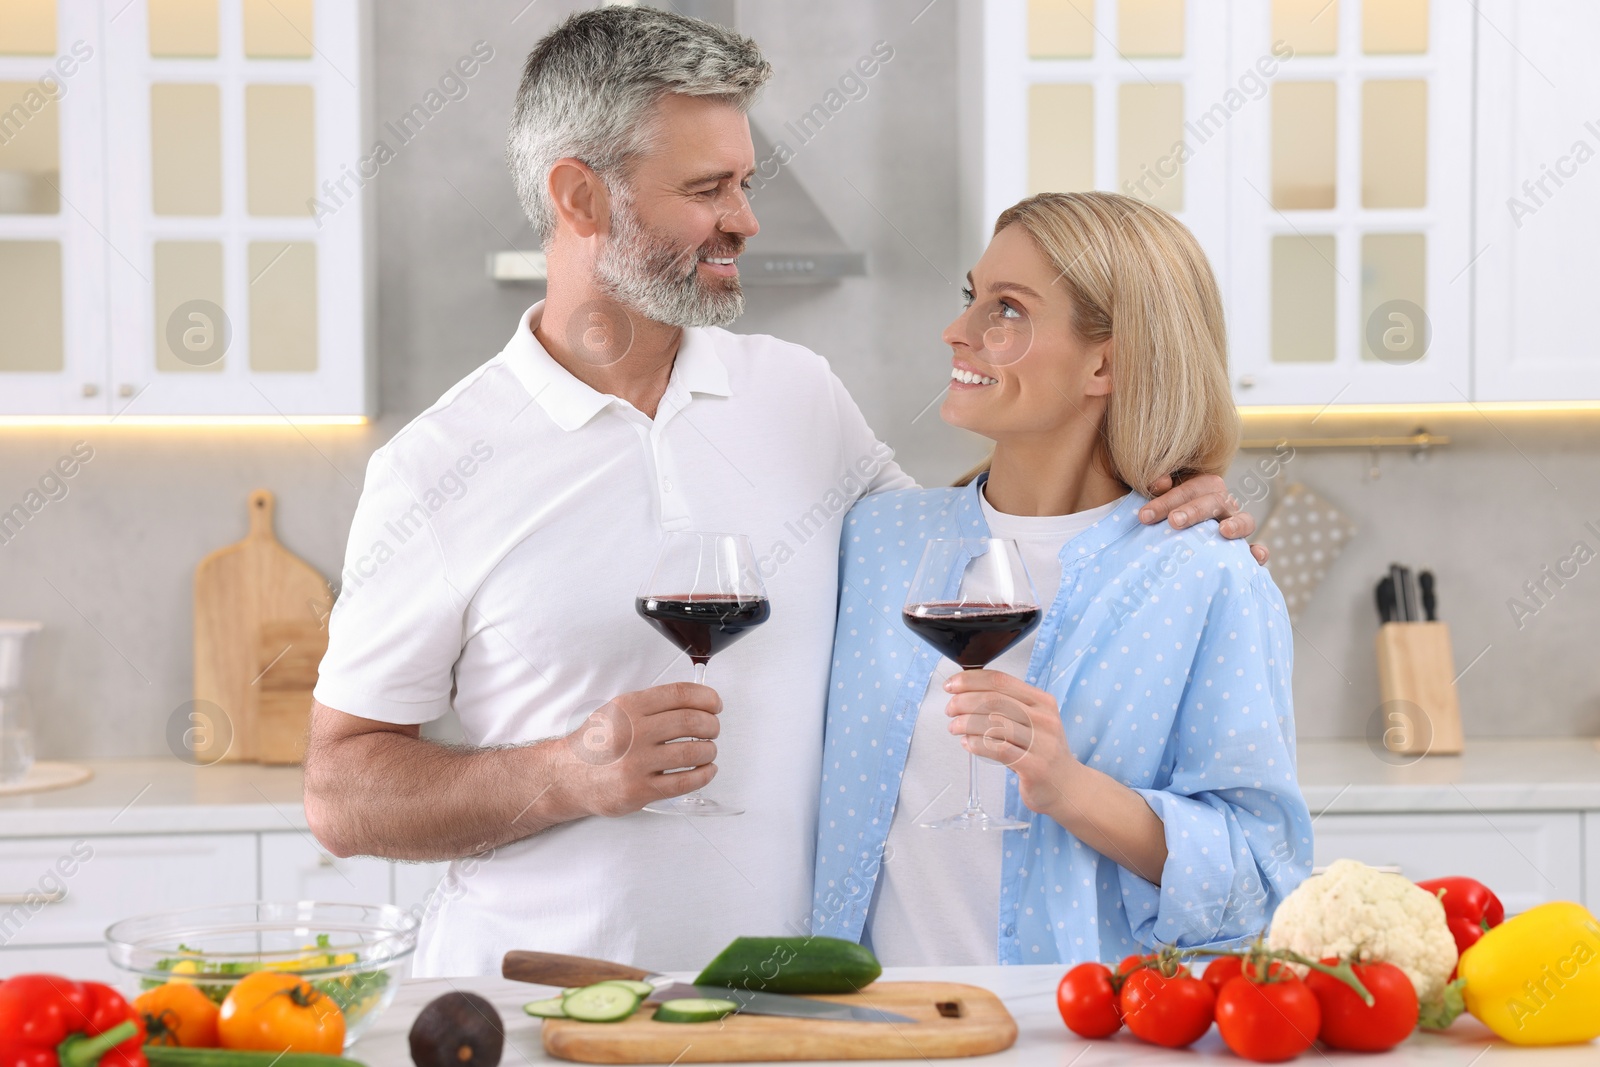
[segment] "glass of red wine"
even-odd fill
[[[636,611],[692,659],[695,683],[703,684],[709,658],[770,617],[770,606],[749,539],[743,535],[696,532],[674,532],[666,534],[659,556],[636,601]],[[702,816],[743,814],[743,810],[707,797],[697,790],[683,796],[652,802],[643,809],[650,812]]]
[[[937,539],[928,541],[906,597],[902,618],[909,629],[927,644],[965,670],[982,669],[1030,633],[1039,623],[1040,607],[1014,540],[988,539]],[[1027,828],[1028,822],[988,814],[982,808],[978,788],[978,754],[969,754],[969,790],[965,808],[957,814],[920,825],[936,829],[995,830]]]

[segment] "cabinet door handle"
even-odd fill
[[[22,893],[0,893],[0,906],[25,905],[30,905],[36,902],[47,904],[55,904],[64,902],[68,897],[65,888],[46,892],[31,891]]]

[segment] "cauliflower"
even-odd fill
[[[1268,947],[1287,949],[1310,958],[1345,957],[1357,962],[1385,961],[1401,969],[1411,981],[1423,1005],[1442,1001],[1457,961],[1457,949],[1440,900],[1402,876],[1378,871],[1355,860],[1339,859],[1322,874],[1307,879],[1278,904],[1267,939]]]

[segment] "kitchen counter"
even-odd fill
[[[1303,741],[1299,747],[1300,781],[1313,815],[1326,812],[1600,811],[1600,742],[1587,738],[1545,738],[1537,739],[1471,739],[1463,756],[1431,756],[1400,767],[1377,755],[1362,741]],[[27,795],[0,797],[0,836],[13,836],[305,830],[300,768],[231,763],[199,767],[170,759],[84,761],[95,777],[79,786]]]
[[[1393,762],[1411,758],[1377,753],[1364,741],[1303,741],[1297,750],[1302,789],[1312,813],[1538,811],[1561,810],[1600,811],[1600,741],[1589,738],[1467,738],[1466,751],[1460,756],[1427,756],[1405,766]]]
[[[1019,1026],[1018,1040],[1008,1051],[967,1061],[1005,1067],[1058,1067],[1094,1067],[1108,1063],[1166,1065],[1192,1064],[1201,1059],[1235,1067],[1248,1067],[1248,1062],[1231,1055],[1214,1028],[1189,1050],[1171,1051],[1142,1043],[1124,1031],[1106,1041],[1085,1041],[1066,1031],[1054,1006],[1054,990],[1064,969],[1055,966],[885,969],[884,980],[935,980],[961,982],[991,989],[1002,998]],[[561,1063],[542,1052],[538,1021],[521,1012],[523,1002],[554,994],[549,988],[490,978],[466,979],[412,979],[405,982],[395,1003],[349,1054],[372,1067],[409,1064],[407,1033],[418,1012],[430,999],[452,990],[479,992],[494,1004],[506,1025],[508,1046],[501,1062],[510,1066],[538,1062]],[[1312,1065],[1342,1060],[1365,1067],[1395,1067],[1402,1064],[1429,1067],[1474,1067],[1490,1048],[1496,1050],[1484,1067],[1593,1067],[1598,1058],[1595,1044],[1525,1050],[1499,1041],[1475,1020],[1464,1016],[1446,1034],[1419,1033],[1395,1050],[1382,1055],[1309,1051],[1297,1062]]]
[[[159,759],[77,761],[93,769],[94,777],[80,785],[37,793],[0,797],[0,836],[70,836],[114,834],[206,832],[267,832],[307,828],[303,809],[301,767],[235,763],[197,767],[172,758]]]

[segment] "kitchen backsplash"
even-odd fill
[[[192,569],[206,552],[243,536],[244,499],[257,486],[277,493],[279,539],[327,575],[337,574],[368,454],[457,379],[500,349],[538,289],[497,287],[485,277],[485,253],[532,244],[502,162],[503,135],[522,59],[532,42],[576,4],[550,1],[522,11],[491,0],[452,3],[447,17],[425,0],[397,0],[376,6],[376,113],[403,111],[431,77],[479,39],[496,50],[471,87],[373,180],[378,209],[381,417],[366,428],[123,429],[114,426],[0,431],[0,510],[34,495],[41,505],[22,529],[0,535],[0,617],[38,618],[47,625],[35,655],[38,745],[43,758],[163,755],[168,718],[190,697]],[[1296,625],[1296,705],[1302,737],[1361,736],[1376,707],[1373,584],[1392,560],[1435,571],[1441,616],[1451,623],[1467,737],[1600,734],[1600,681],[1591,647],[1600,626],[1600,499],[1600,420],[1463,415],[1428,425],[1456,439],[1423,462],[1385,452],[1372,480],[1368,453],[1298,450],[1283,470],[1346,512],[1358,530]],[[948,481],[982,454],[981,442],[944,427],[930,406],[948,378],[939,332],[959,306],[956,218],[956,27],[954,6],[904,0],[868,5],[838,0],[800,5],[740,5],[741,28],[762,42],[779,73],[756,109],[774,125],[808,108],[836,75],[840,60],[888,40],[895,60],[789,164],[850,243],[868,254],[869,276],[829,287],[751,288],[740,331],[773,333],[825,353],[905,467],[928,484]],[[1262,516],[1273,502],[1251,479],[1261,454],[1243,454],[1229,480]],[[1296,435],[1327,433],[1326,419]],[[1543,583],[1535,602],[1524,583]]]

